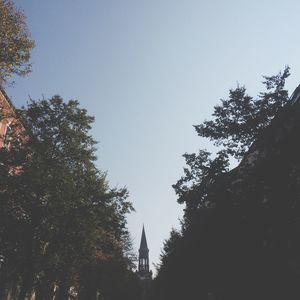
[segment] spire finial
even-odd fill
[[[149,250],[147,244],[146,236],[145,232],[144,223],[143,226],[141,239],[139,252],[141,253],[148,252]]]
[[[143,225],[141,239],[139,251],[139,262],[138,269],[139,277],[142,279],[151,279],[152,277],[152,273],[149,269],[149,250],[147,244],[146,236],[145,231],[145,227],[143,223]]]

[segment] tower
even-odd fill
[[[141,239],[139,251],[138,273],[140,279],[143,280],[151,280],[152,278],[152,271],[149,270],[149,251],[147,243],[145,231],[144,226],[143,226]]]

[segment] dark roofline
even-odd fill
[[[1,85],[0,83],[0,93],[2,93],[5,99],[13,111],[15,115],[15,119],[16,117],[19,121],[22,127],[26,130],[28,135],[29,135],[30,130],[29,132],[25,126],[24,127],[24,122],[22,121],[22,117],[20,115],[17,111],[14,105],[10,99]]]
[[[0,86],[0,91],[3,95],[6,101],[7,101],[14,111],[16,114],[15,107],[10,99],[1,85]]]
[[[300,83],[296,88],[292,94],[290,98],[291,103],[294,104],[299,101],[300,97]]]

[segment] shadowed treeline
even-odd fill
[[[88,115],[87,111],[79,106],[78,101],[71,100],[65,103],[59,95],[38,101],[31,100],[26,108],[16,110],[4,92],[3,87],[13,84],[13,75],[24,76],[31,72],[30,54],[34,44],[29,31],[23,11],[17,8],[12,0],[0,0],[0,299],[13,300],[33,299],[38,300],[70,299],[103,300],[131,299],[138,300],[142,294],[137,275],[133,272],[135,259],[127,226],[126,215],[134,209],[128,199],[128,192],[126,188],[111,188],[106,179],[106,173],[96,168],[96,143],[90,133],[94,117]]]
[[[22,300],[32,297],[37,300],[64,299],[111,299],[138,299],[140,291],[137,277],[133,271],[134,257],[126,224],[126,215],[132,211],[131,203],[127,201],[128,191],[124,188],[118,189],[110,187],[103,172],[95,167],[95,141],[89,133],[94,118],[88,115],[86,110],[79,107],[79,103],[73,100],[65,102],[57,95],[48,100],[31,101],[27,108],[23,108],[14,114],[15,120],[2,137],[5,142],[0,150],[0,250],[1,259],[0,272],[0,298]],[[5,124],[6,115],[1,112],[0,125]]]
[[[284,87],[285,80],[289,74],[287,67],[284,72],[272,77],[265,77],[266,92],[262,92],[256,100],[248,96],[242,86],[230,91],[229,100],[223,100],[221,105],[215,107],[213,121],[207,121],[196,127],[198,134],[215,141],[218,146],[223,146],[221,151],[213,158],[204,150],[197,154],[186,154],[187,167],[184,175],[174,186],[181,203],[185,203],[185,212],[181,231],[171,231],[171,237],[166,241],[153,291],[152,299],[250,299],[299,299],[300,295],[300,209],[299,203],[300,183],[300,145],[299,141],[300,119],[300,101],[292,101],[298,96],[296,91],[292,100],[288,102],[288,95]],[[231,154],[242,161],[234,170],[228,171],[228,158]]]

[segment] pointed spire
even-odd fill
[[[147,279],[151,280],[152,278],[152,273],[149,269],[149,251],[147,243],[144,225],[143,226],[141,240],[139,252],[139,257],[138,272],[140,279],[145,280],[143,279]]]
[[[142,234],[141,238],[140,249],[138,250],[142,251],[140,250],[146,251],[144,250],[148,251],[149,250],[147,244],[146,236],[144,226],[143,224]]]
[[[144,226],[143,224],[143,227],[141,239],[139,251],[139,257],[142,258],[147,258],[148,256],[149,250],[147,244],[146,236]]]

